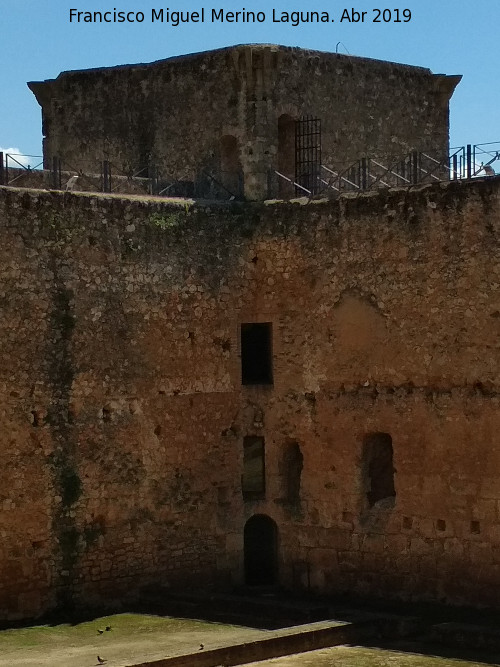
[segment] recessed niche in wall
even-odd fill
[[[243,463],[242,486],[242,493],[244,501],[248,501],[262,499],[265,497],[265,447],[264,438],[259,436],[245,436],[243,440]]]
[[[412,529],[413,525],[413,519],[410,517],[404,516],[402,520],[402,525],[403,529],[408,530]]]
[[[388,433],[377,432],[379,433],[368,434],[364,439],[363,444],[363,462],[362,466],[365,490],[367,499],[370,507],[372,507],[381,500],[394,498],[396,494],[394,483],[393,451],[392,438]]]

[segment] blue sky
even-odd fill
[[[334,0],[318,0],[312,3],[277,0],[249,0],[243,2],[208,0],[163,3],[153,0],[69,0],[0,0],[0,28],[2,51],[0,75],[2,108],[0,112],[0,147],[18,147],[22,152],[39,155],[41,151],[41,116],[38,104],[26,85],[27,81],[55,78],[61,71],[139,62],[147,62],[175,55],[243,43],[274,43],[330,51],[340,42],[339,52],[429,67],[435,73],[462,74],[463,78],[454,95],[451,106],[451,145],[500,141],[500,99],[498,45],[500,30],[500,4],[498,0],[476,3],[465,0],[372,0],[348,4]],[[151,9],[194,11],[202,7],[238,11],[266,11],[266,23],[189,24],[176,27],[151,21]],[[70,7],[83,11],[108,10],[143,11],[147,19],[141,24],[78,24],[69,22]],[[305,10],[327,11],[336,19],[334,23],[293,25],[272,22],[272,8],[278,13]],[[410,9],[413,18],[407,23],[373,23],[375,8],[396,10]],[[343,8],[368,12],[364,23],[339,22]]]

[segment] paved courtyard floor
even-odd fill
[[[249,627],[172,617],[129,613],[97,618],[91,621],[76,624],[46,625],[0,631],[0,667],[93,667],[99,665],[98,656],[103,660],[105,667],[122,667],[201,651],[250,642],[272,636],[274,632]],[[390,648],[347,646],[341,646],[247,664],[253,667],[484,667],[500,667],[500,652],[454,652],[450,649],[430,647],[404,639],[390,643]],[[297,632],[297,628],[288,628],[277,631],[279,635]]]
[[[451,658],[431,654],[432,649],[426,649],[426,654],[417,652],[418,646],[408,645],[405,650],[372,648],[349,646],[340,646],[269,660],[248,664],[243,667],[400,667],[500,667],[500,655],[496,657],[491,654],[484,654],[473,659]],[[498,657],[499,662],[495,662]]]
[[[150,660],[158,660],[166,657],[253,640],[265,636],[267,631],[249,628],[195,620],[136,614],[120,614],[98,618],[92,621],[73,625],[49,625],[0,631],[0,667],[90,667],[98,664],[97,655],[106,660],[105,667],[121,667]]]

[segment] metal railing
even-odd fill
[[[453,152],[450,158],[450,173],[453,180],[465,178],[473,178],[479,176],[493,176],[497,170],[500,170],[500,142],[493,142],[484,144],[470,145],[451,149]]]
[[[23,175],[23,171],[28,173],[39,170],[43,167],[43,157],[39,156],[0,152],[0,185],[14,184]],[[9,181],[9,168],[15,170],[16,174]],[[33,166],[31,163],[32,159],[34,162]],[[30,159],[30,163],[26,161]]]
[[[200,168],[194,177],[188,171],[176,177],[168,175],[152,163],[127,170],[121,169],[112,161],[105,159],[100,161],[72,163],[57,156],[50,159],[39,156],[27,156],[0,152],[0,185],[75,191],[87,191],[111,193],[147,194],[165,197],[193,197],[209,199],[243,200],[243,171],[221,172],[214,175],[208,168]],[[32,167],[27,161],[27,157],[35,157],[38,161]]]
[[[337,195],[343,192],[362,192],[381,188],[402,187],[435,182],[493,176],[500,170],[500,141],[486,144],[468,145],[451,149],[449,155],[442,157],[421,151],[413,151],[402,157],[392,158],[384,158],[364,157],[345,168],[333,169],[326,165],[321,164],[321,174],[317,177],[320,182],[319,190],[323,194]],[[302,194],[313,196],[311,191],[275,169],[274,174],[283,182],[289,183],[295,190],[295,196]]]
[[[179,177],[168,176],[152,163],[125,171],[106,159],[89,163],[71,164],[56,155],[50,159],[34,156],[0,152],[0,185],[114,193],[140,193],[168,197],[192,197],[208,199],[243,200],[243,172],[213,174],[208,168],[201,168],[194,174],[186,172]],[[300,183],[278,170],[273,170],[270,174],[269,196],[277,195],[276,187],[286,198],[303,195],[310,197],[317,193],[335,195],[345,192],[362,192],[375,189],[395,187],[408,187],[419,184],[493,176],[500,170],[500,141],[452,148],[446,157],[422,151],[413,151],[402,157],[392,158],[364,157],[345,168],[334,168],[322,163],[320,173],[314,172],[314,182]]]

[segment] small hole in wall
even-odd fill
[[[135,399],[130,402],[128,407],[129,409],[130,414],[140,414],[141,410],[139,400]]]
[[[192,341],[194,341],[195,336],[194,332],[190,331],[188,333],[188,339]]]
[[[112,416],[112,412],[109,408],[103,407],[101,413],[101,417],[103,420],[104,421],[111,421]]]
[[[160,425],[157,425],[154,429],[154,433],[158,438],[161,435],[162,431],[162,429]]]
[[[34,427],[39,427],[43,425],[43,416],[41,412],[37,410],[33,410],[31,413],[31,422]]]
[[[88,242],[89,246],[95,246],[97,243],[97,239],[93,236],[89,236],[88,238]]]
[[[402,525],[403,529],[409,530],[412,529],[413,525],[413,519],[410,517],[408,517],[404,516],[402,520]]]
[[[259,257],[255,256],[251,259],[251,261],[253,264],[257,264],[258,260],[258,258]]]
[[[441,519],[438,519],[436,522],[436,530],[440,532],[442,532],[446,530],[446,521]]]
[[[474,534],[480,534],[481,530],[480,529],[480,522],[478,521],[471,521],[470,526],[470,532]]]

